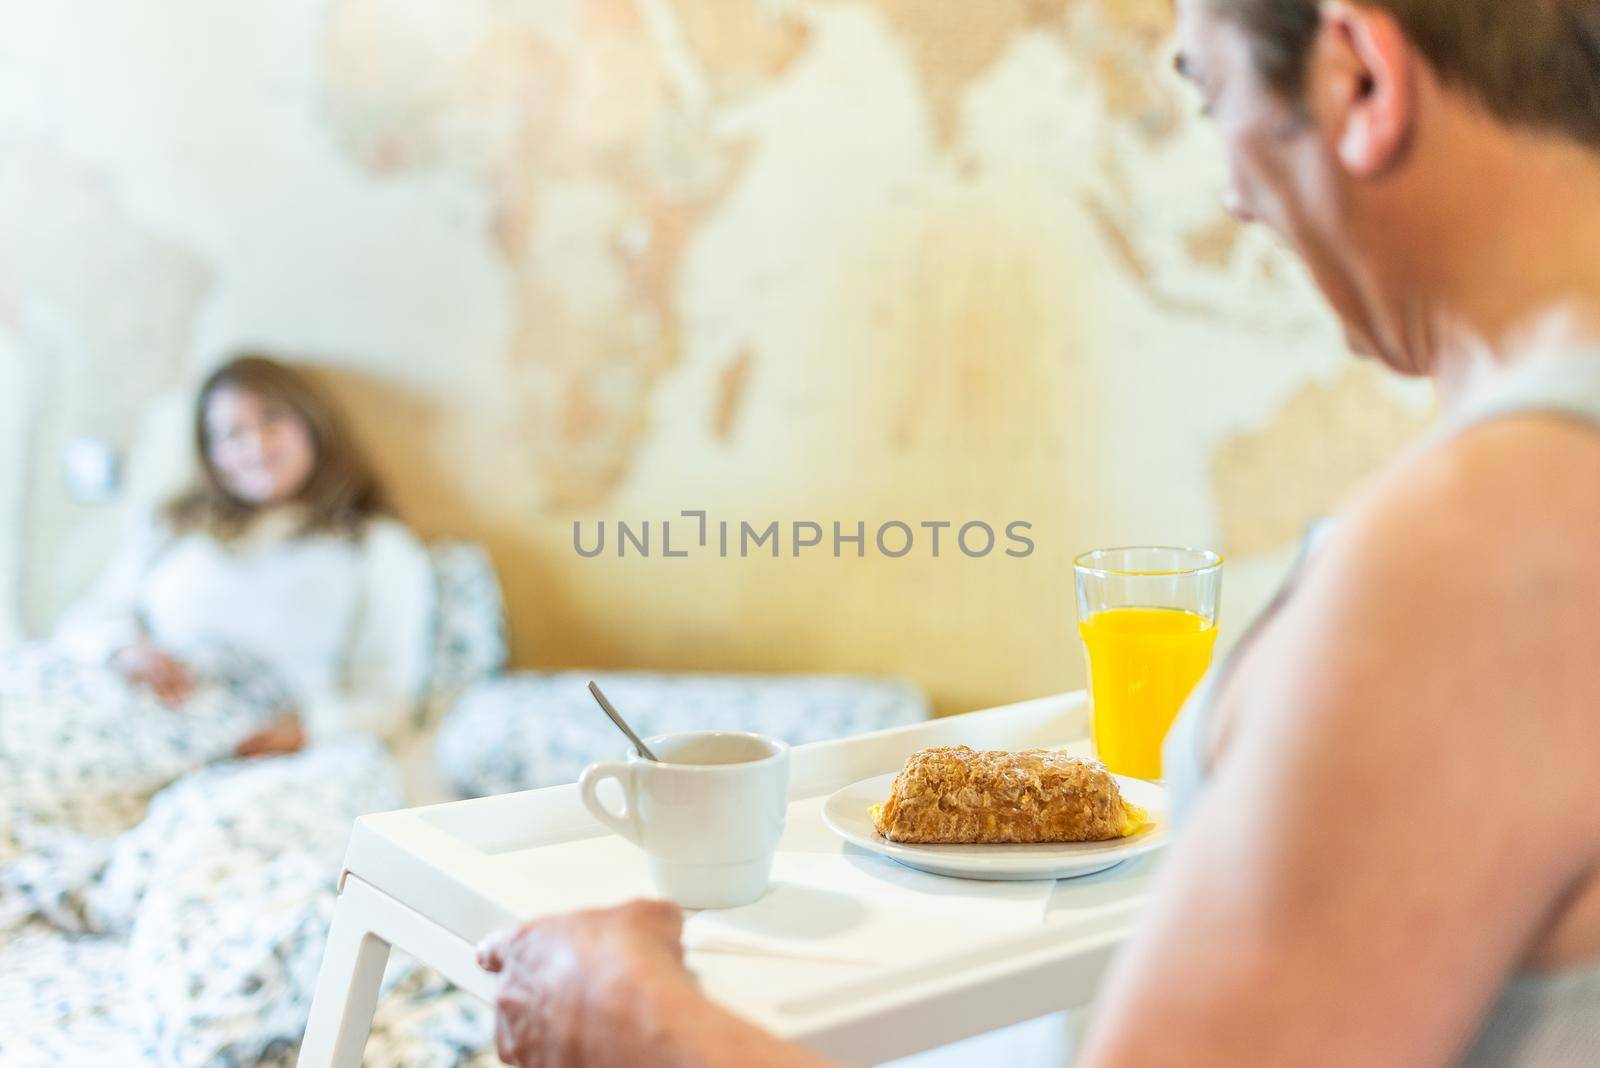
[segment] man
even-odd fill
[[[1082,1058],[1087,1065],[1427,1065],[1459,1061],[1547,1065],[1600,1063],[1600,579],[1600,105],[1600,0],[1179,0],[1180,69],[1195,82],[1227,149],[1230,209],[1277,231],[1305,260],[1359,352],[1437,384],[1447,430],[1364,490],[1277,605],[1193,698],[1167,762],[1173,783],[1206,780],[1138,933],[1109,976]],[[681,965],[677,911],[658,903],[540,922],[484,948],[483,964],[506,975],[499,1003],[501,1055],[524,1065],[816,1065],[816,1058],[773,1040],[701,999]]]

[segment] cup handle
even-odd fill
[[[642,845],[635,821],[635,805],[632,787],[632,770],[628,765],[618,762],[601,762],[589,765],[583,771],[579,781],[580,795],[585,806],[596,819],[613,831],[637,845]],[[620,814],[611,812],[599,799],[597,791],[599,784],[607,780],[614,780],[622,785],[625,799],[625,808]]]

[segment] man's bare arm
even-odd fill
[[[1600,569],[1587,545],[1600,515],[1594,492],[1600,449],[1591,434],[1545,425],[1488,427],[1445,455],[1391,481],[1351,516],[1284,614],[1249,654],[1250,676],[1236,687],[1238,717],[1211,789],[1164,870],[1161,891],[1110,981],[1085,1056],[1086,1065],[1258,1063],[1408,1065],[1445,1063],[1459,1055],[1487,1008],[1571,891],[1593,872],[1600,846],[1592,832],[1600,812],[1589,784],[1600,738],[1592,712],[1597,698],[1592,650],[1600,645]]]

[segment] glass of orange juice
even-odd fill
[[[1094,741],[1099,759],[1114,773],[1145,779],[1162,778],[1161,745],[1180,708],[1210,664],[1216,636],[1223,559],[1215,552],[1180,548],[1134,547],[1096,550],[1079,556],[1075,562],[1078,622],[1087,657]]]

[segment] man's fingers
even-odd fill
[[[682,909],[672,902],[663,900],[644,899],[633,902],[625,907],[625,911],[647,926],[659,932],[665,937],[675,941],[681,939],[684,917]]]
[[[500,972],[503,968],[510,944],[522,932],[519,927],[500,929],[486,937],[478,944],[476,955],[479,966],[490,973]]]
[[[515,1038],[506,1014],[502,1011],[497,1010],[495,1022],[495,1039],[497,1055],[504,1064],[515,1064],[516,1048]]]

